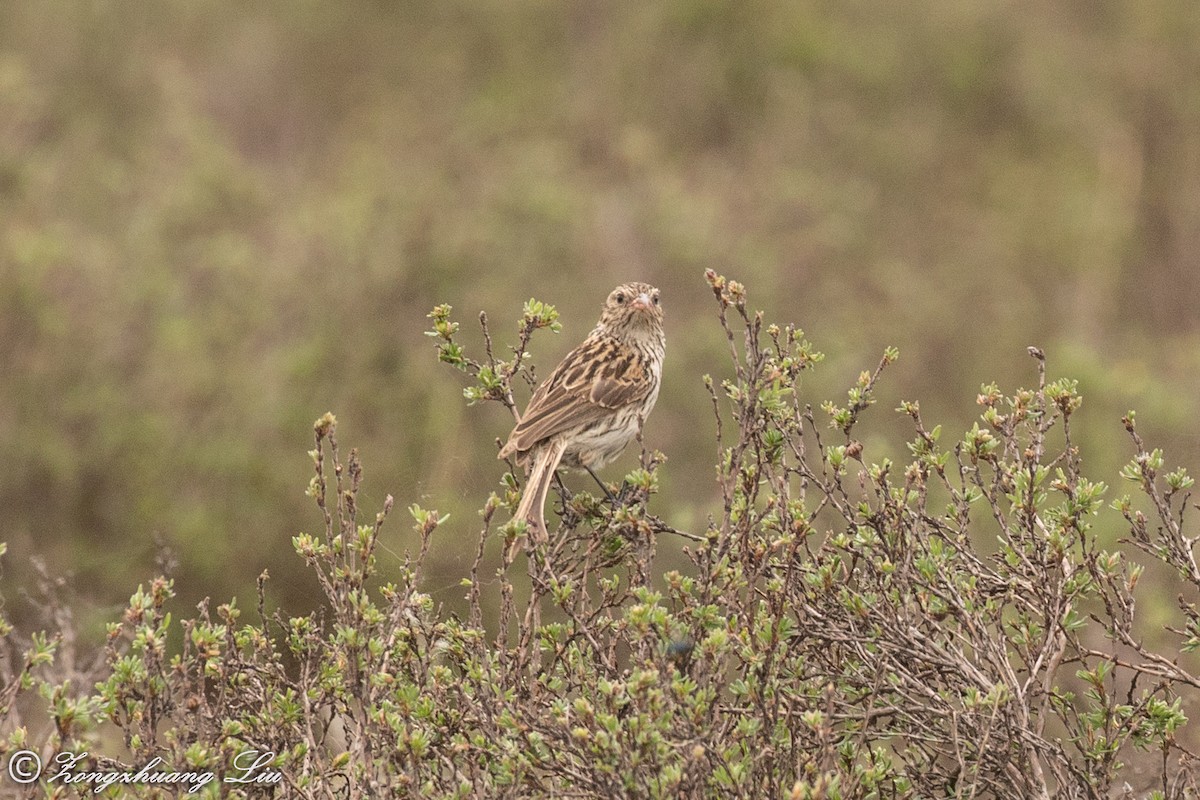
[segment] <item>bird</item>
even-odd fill
[[[569,352],[535,391],[497,457],[503,461],[515,455],[528,468],[528,478],[514,518],[527,521],[531,534],[544,540],[547,536],[543,505],[559,464],[592,473],[615,459],[637,434],[640,425],[656,404],[661,384],[665,342],[660,291],[647,283],[632,282],[619,285],[607,296],[599,322],[582,343]]]

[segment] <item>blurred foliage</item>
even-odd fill
[[[1178,461],[1194,463],[1200,346],[1200,192],[1200,16],[1190,0],[1106,3],[936,0],[897,3],[674,0],[665,3],[439,2],[27,2],[0,9],[0,448],[9,459],[0,494],[10,551],[3,579],[19,586],[30,555],[40,552],[97,604],[115,607],[153,568],[156,534],[173,550],[181,599],[249,593],[265,565],[293,608],[316,588],[288,554],[290,537],[310,524],[298,486],[309,465],[297,458],[315,414],[334,408],[387,492],[452,513],[447,527],[475,528],[474,504],[501,476],[490,443],[512,422],[496,410],[464,409],[421,334],[429,307],[446,301],[468,316],[483,308],[507,325],[530,295],[559,306],[565,331],[535,354],[545,369],[588,331],[604,294],[621,279],[644,278],[664,288],[669,342],[664,391],[646,436],[671,458],[661,475],[663,501],[677,525],[693,525],[715,495],[705,393],[694,377],[712,369],[725,343],[699,320],[708,298],[697,276],[709,265],[732,271],[758,287],[772,316],[802,323],[831,358],[805,389],[829,397],[887,344],[905,353],[880,401],[920,396],[930,416],[965,429],[977,411],[960,403],[984,382],[1029,383],[1028,344],[1039,344],[1089,399],[1075,427],[1103,475],[1128,458],[1118,416],[1137,406],[1142,428]],[[426,569],[452,586],[471,554],[440,546]]]

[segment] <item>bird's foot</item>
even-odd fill
[[[622,507],[626,505],[633,499],[636,494],[637,488],[627,481],[622,481],[622,485],[615,496],[611,495],[609,497],[615,507]]]

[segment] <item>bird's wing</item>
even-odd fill
[[[499,457],[504,458],[515,452],[527,451],[539,442],[565,430],[600,419],[613,410],[644,400],[651,392],[653,380],[646,362],[634,349],[608,337],[587,340],[570,352],[535,392],[521,420],[513,430]]]

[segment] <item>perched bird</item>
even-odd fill
[[[660,389],[665,340],[659,290],[645,283],[635,282],[620,285],[608,295],[599,322],[586,339],[566,356],[535,391],[525,411],[498,454],[501,461],[516,454],[528,466],[528,479],[515,516],[528,522],[533,536],[545,537],[544,503],[558,464],[594,471],[616,458],[637,434],[639,423],[653,408]]]

